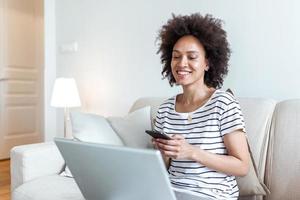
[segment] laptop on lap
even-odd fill
[[[155,150],[145,149],[136,149],[125,147],[75,141],[66,139],[55,138],[55,142],[59,149],[73,175],[75,180],[86,200],[176,200],[174,193],[172,189],[164,163],[159,152]]]

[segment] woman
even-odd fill
[[[245,134],[244,121],[239,104],[235,98],[229,93],[219,90],[223,83],[223,79],[227,72],[230,51],[226,36],[226,32],[222,29],[220,20],[214,18],[210,15],[202,16],[198,13],[187,16],[174,16],[161,29],[159,35],[160,45],[158,53],[161,53],[161,59],[163,66],[162,74],[167,77],[171,86],[175,84],[182,87],[183,92],[165,101],[158,109],[155,125],[155,130],[165,133],[172,137],[172,140],[153,139],[153,143],[161,152],[167,164],[170,179],[178,197],[183,194],[187,194],[185,199],[199,199],[203,197],[207,199],[238,199],[239,190],[234,176],[244,176],[248,173],[249,155]]]

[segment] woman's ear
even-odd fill
[[[209,69],[209,63],[207,57],[205,60],[205,71],[208,71]]]

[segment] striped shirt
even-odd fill
[[[245,128],[243,116],[238,102],[231,94],[217,89],[205,104],[194,111],[189,113],[182,113],[176,112],[175,108],[176,96],[168,99],[160,106],[157,113],[154,127],[156,131],[164,132],[171,135],[176,134],[180,134],[184,136],[187,142],[200,148],[212,153],[222,155],[228,155],[224,143],[223,136],[236,130],[240,129],[245,132]],[[209,168],[195,161],[179,159],[171,159],[170,165],[168,170],[171,183],[175,190],[188,192],[198,196],[207,197],[214,199],[238,199],[239,191],[235,177],[230,175],[225,174]]]

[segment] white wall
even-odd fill
[[[279,100],[290,98],[300,98],[298,90],[300,83],[298,76],[300,72],[299,46],[300,24],[299,17],[300,1],[292,0],[256,0],[248,1],[228,0],[224,1],[212,0],[168,0],[164,1],[156,0],[149,1],[133,0],[124,1],[112,0],[108,1],[100,0],[58,0],[56,4],[56,19],[57,47],[74,42],[78,42],[78,52],[57,52],[57,76],[66,76],[75,77],[83,103],[83,110],[91,112],[95,112],[104,115],[125,115],[128,111],[130,106],[137,98],[145,96],[170,96],[178,92],[179,88],[170,88],[166,80],[161,80],[161,66],[155,43],[155,39],[160,28],[170,17],[172,12],[176,14],[186,14],[197,12],[204,14],[209,13],[224,20],[232,50],[230,72],[225,82],[225,86],[233,89],[238,96],[273,98]]]
[[[300,34],[300,13],[298,12],[300,8],[300,2],[295,0],[274,0],[276,1],[268,0],[258,1],[246,1],[246,3],[240,2],[231,9],[224,12],[222,15],[226,21],[227,29],[233,52],[231,62],[231,69],[225,85],[234,88],[240,96],[255,97],[269,97],[278,100],[282,100],[290,98],[299,98],[300,94],[299,90],[300,82],[298,76],[300,72],[300,58],[299,60]]]
[[[56,30],[55,1],[51,0],[44,0],[44,19],[45,29],[44,33],[45,43],[45,58],[44,81],[44,92],[45,96],[44,101],[45,108],[44,109],[44,121],[45,119],[44,128],[44,141],[51,141],[54,137],[58,135],[57,133],[56,120],[57,119],[56,115],[56,109],[50,106],[50,100],[53,86],[56,75]]]

